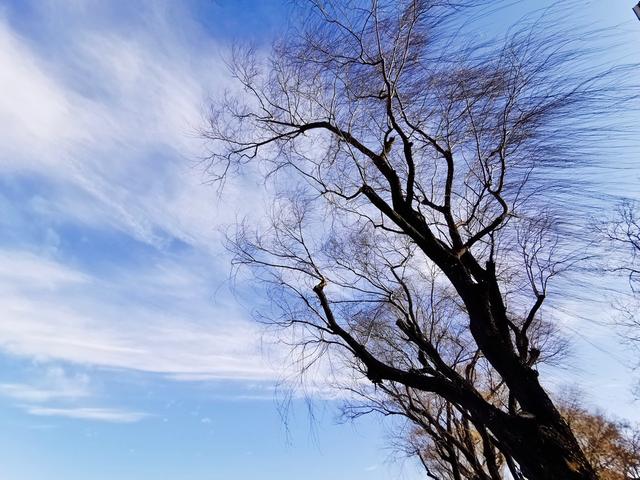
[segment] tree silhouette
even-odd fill
[[[266,57],[259,51],[236,48],[229,65],[243,91],[213,105],[206,137],[211,141],[210,173],[219,181],[250,163],[263,171],[275,202],[269,218],[259,224],[241,222],[229,239],[236,266],[249,266],[266,287],[279,313],[272,321],[291,332],[304,360],[311,363],[328,352],[337,352],[380,389],[407,393],[406,402],[427,397],[450,422],[467,422],[481,437],[481,445],[497,449],[509,462],[513,475],[534,479],[593,479],[598,477],[563,416],[541,384],[536,366],[542,357],[554,355],[553,322],[542,314],[549,281],[580,259],[566,244],[557,216],[567,192],[555,179],[563,169],[580,165],[587,147],[603,133],[592,125],[595,117],[613,109],[607,75],[586,70],[571,38],[548,25],[544,16],[511,31],[507,37],[495,40],[471,38],[460,33],[473,2],[422,0],[375,2],[308,2],[302,21]],[[498,465],[485,465],[490,479]]]

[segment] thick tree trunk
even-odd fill
[[[517,461],[526,477],[531,480],[596,480],[597,476],[581,449],[572,431],[540,383],[537,373],[517,354],[508,324],[507,313],[495,274],[493,264],[488,264],[486,269],[481,268],[471,255],[465,255],[452,262],[449,256],[436,253],[423,243],[423,251],[440,266],[458,292],[468,311],[472,336],[485,357],[501,376],[521,408],[521,412],[490,414],[482,420],[499,442],[500,447]]]
[[[536,418],[513,418],[508,422],[493,422],[488,426],[500,443],[502,448],[517,461],[524,475],[531,480],[596,480],[597,476],[586,459],[569,428],[561,417],[556,424],[542,424]]]
[[[505,326],[507,322],[505,311],[491,304],[490,295],[486,289],[473,287],[462,296],[469,310],[471,332],[479,347],[487,359],[502,377],[521,408],[521,412],[508,414],[509,420],[499,418],[487,419],[487,425],[505,451],[509,452],[518,463],[526,477],[532,480],[562,479],[571,480],[594,480],[598,477],[584,455],[572,431],[540,383],[537,372],[527,365],[523,361],[516,353],[508,331],[500,328],[502,322]],[[495,318],[501,315],[505,318]]]

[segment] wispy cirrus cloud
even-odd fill
[[[73,407],[69,408],[37,407],[27,407],[26,410],[29,414],[39,416],[53,416],[84,420],[88,420],[118,423],[132,423],[137,422],[149,416],[148,414],[141,412],[120,409],[106,408]]]
[[[43,370],[41,377],[30,383],[4,383],[0,384],[0,396],[7,397],[20,402],[39,403],[58,401],[73,401],[90,397],[92,395],[89,376],[84,374],[69,375],[62,367],[48,367]]]
[[[256,188],[229,188],[229,203],[216,207],[216,191],[202,184],[206,178],[202,169],[195,166],[205,153],[198,135],[209,98],[221,94],[228,82],[221,56],[225,48],[203,39],[198,26],[186,18],[169,20],[161,1],[140,5],[145,23],[130,25],[130,30],[121,30],[118,25],[96,24],[96,17],[64,4],[54,13],[42,6],[41,15],[52,15],[44,23],[56,25],[55,16],[61,17],[75,28],[59,28],[57,46],[28,41],[0,13],[0,87],[6,93],[0,101],[0,121],[7,126],[0,134],[1,174],[31,176],[51,187],[45,209],[50,218],[103,228],[115,228],[137,239],[162,249],[169,236],[209,251],[217,238],[214,226],[233,219],[237,209],[260,205]],[[192,29],[188,35],[181,35],[181,29]]]
[[[24,33],[0,12],[0,87],[5,93],[0,100],[0,120],[6,127],[0,136],[0,197],[0,271],[0,353],[45,365],[65,363],[157,375],[169,380],[195,382],[232,381],[247,386],[240,394],[272,399],[276,382],[295,376],[296,363],[287,361],[288,348],[270,341],[225,287],[229,259],[221,243],[220,227],[251,211],[252,215],[268,207],[260,187],[249,176],[226,184],[224,205],[198,163],[206,153],[198,133],[208,101],[228,86],[221,55],[226,49],[206,38],[199,26],[171,2],[146,2],[121,25],[109,21],[111,11],[101,17],[93,10],[110,9],[108,3],[87,1],[81,7],[63,4],[53,10],[44,3],[35,2],[33,8],[47,34],[46,43]],[[28,413],[96,407],[85,402],[106,399],[77,397],[63,404],[63,395],[28,381],[5,381],[3,396],[22,403]],[[326,388],[324,370],[296,394],[334,399],[336,393]]]
[[[264,358],[260,334],[245,310],[234,305],[229,294],[216,294],[226,276],[226,255],[220,244],[219,226],[245,211],[261,209],[260,192],[249,179],[228,185],[228,204],[219,205],[216,190],[204,184],[205,176],[197,163],[204,153],[197,132],[208,100],[227,85],[219,52],[225,48],[206,39],[195,22],[171,3],[153,2],[139,5],[124,26],[108,20],[117,13],[102,2],[63,3],[54,8],[42,1],[31,5],[41,28],[47,31],[46,40],[23,30],[0,10],[0,122],[5,126],[0,133],[0,317],[0,352],[51,366],[61,362],[157,374],[177,380],[216,380],[274,382],[280,373]],[[85,391],[25,380],[3,382],[0,395],[22,404],[30,414],[118,419],[117,412],[87,406]]]
[[[51,260],[38,261],[37,256],[15,252],[0,252],[0,256],[11,257],[10,268],[0,268],[0,298],[7,321],[0,323],[0,345],[6,351],[17,355],[48,360],[62,360],[77,363],[166,374],[174,377],[197,375],[207,379],[274,380],[278,374],[263,358],[258,327],[243,317],[242,311],[228,304],[215,304],[207,293],[206,280],[198,277],[198,268],[179,267],[168,262],[147,269],[132,271],[126,269],[108,279],[97,278]]]
[[[88,374],[84,373],[71,373],[67,370],[59,366],[46,366],[38,370],[39,374],[26,379],[23,383],[0,383],[0,396],[12,401],[14,406],[30,415],[37,416],[63,417],[82,420],[122,423],[134,423],[150,416],[149,414],[141,411],[124,408],[86,406],[105,401],[98,399]]]

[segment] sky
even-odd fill
[[[271,39],[284,30],[290,4],[284,0],[187,0],[183,1],[7,0],[0,3],[0,356],[0,476],[3,480],[202,479],[358,479],[420,478],[417,466],[385,447],[394,425],[370,416],[353,423],[338,423],[339,397],[323,384],[321,370],[303,390],[282,385],[291,374],[286,350],[274,343],[251,318],[257,302],[230,287],[229,259],[221,244],[223,227],[248,212],[259,212],[266,204],[260,187],[251,177],[240,177],[227,185],[223,202],[202,169],[206,146],[199,135],[208,101],[232,85],[222,60],[234,41],[249,40],[266,49]],[[562,327],[576,338],[570,368],[548,372],[551,384],[576,383],[588,391],[592,404],[640,421],[631,399],[630,355],[610,329],[570,318]],[[586,2],[582,16],[595,26],[617,26],[620,42],[609,54],[612,60],[640,61],[636,47],[640,42],[640,25],[631,12],[631,1]],[[511,22],[538,2],[529,1],[495,14],[487,22]],[[566,310],[580,311],[581,305],[565,305]]]

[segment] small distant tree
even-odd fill
[[[627,200],[620,205],[615,216],[598,227],[610,244],[607,269],[626,277],[631,295],[629,300],[620,302],[616,305],[622,316],[622,322],[625,329],[625,336],[634,343],[640,343],[640,205],[633,201]]]
[[[472,424],[480,439],[461,436],[460,441],[474,444],[457,450],[459,470],[473,460],[464,458],[464,450],[495,447],[521,477],[532,479],[596,479],[597,475],[564,417],[541,383],[536,365],[549,350],[545,343],[552,318],[544,309],[549,282],[579,259],[566,247],[556,214],[566,202],[567,190],[559,191],[553,175],[585,158],[583,147],[594,143],[599,130],[592,128],[594,116],[618,105],[603,93],[602,76],[585,74],[569,41],[540,20],[535,26],[524,22],[506,37],[496,40],[461,35],[468,9],[479,3],[442,0],[365,1],[309,1],[302,20],[266,59],[250,49],[236,49],[229,66],[244,92],[228,96],[212,107],[207,137],[212,141],[210,172],[219,181],[250,163],[263,170],[275,203],[268,219],[240,223],[229,239],[236,266],[248,266],[263,283],[276,310],[270,321],[289,332],[307,363],[331,353],[355,361],[354,368],[379,389],[408,395],[401,402],[427,402],[432,420],[424,416],[424,431]],[[488,457],[484,469],[492,480],[498,467]]]
[[[640,352],[640,205],[635,201],[627,199],[620,203],[615,214],[595,226],[608,243],[609,250],[604,258],[604,270],[617,275],[625,279],[629,287],[619,291],[613,302],[613,306],[617,314],[616,318],[622,339],[636,352]],[[640,396],[640,384],[635,389],[636,396]],[[639,359],[636,365],[640,365]]]

